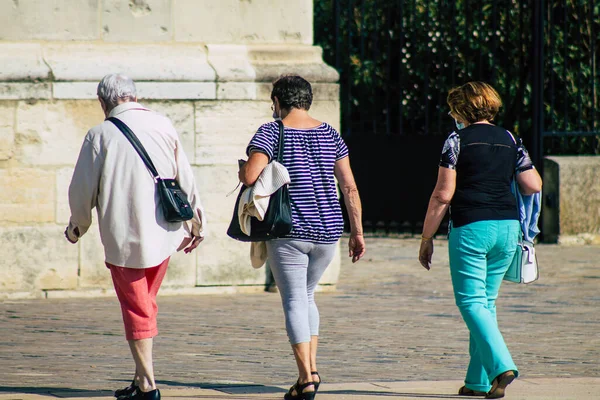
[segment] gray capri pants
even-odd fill
[[[319,312],[314,299],[314,293],[317,285],[324,272],[333,259],[336,249],[336,243],[323,244],[291,239],[276,239],[267,242],[268,261],[281,296],[286,324],[286,328],[291,344],[310,342],[312,336],[319,336]]]

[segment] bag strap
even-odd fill
[[[282,163],[283,158],[284,138],[284,126],[282,121],[280,120],[276,120],[277,123],[279,128],[279,145],[277,157],[276,161],[280,163]]]
[[[153,176],[156,182],[160,177],[153,163],[150,158],[145,149],[137,137],[126,124],[119,119],[114,117],[107,118],[107,120],[113,123],[124,135],[132,145],[146,166]]]

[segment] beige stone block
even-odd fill
[[[200,197],[208,219],[208,228],[211,232],[213,223],[229,223],[232,217],[236,199],[240,189],[235,189],[239,181],[237,174],[237,163],[227,166],[217,165],[194,167],[194,173],[195,175]]]
[[[341,251],[343,248],[345,252],[347,248],[347,239],[343,238],[338,243],[336,250],[335,256],[323,275],[319,283],[322,285],[335,285],[338,283],[341,267],[341,259],[342,253]]]
[[[310,111],[311,116],[318,120],[326,122],[339,132],[340,130],[340,105],[339,101],[325,100],[327,101],[313,101]]]
[[[88,289],[92,288],[99,289],[108,289],[112,287],[112,281],[110,272],[105,264],[105,255],[97,223],[94,222],[83,237],[79,241],[80,250],[79,273],[79,289]],[[94,220],[96,220],[96,213],[94,210],[93,215]]]
[[[15,141],[14,127],[15,123],[16,106],[14,102],[0,102],[0,161],[8,160],[13,156]]]
[[[62,227],[52,225],[50,226],[24,227],[0,227],[0,250],[3,258],[0,270],[0,292],[8,292],[13,291],[20,292],[51,289],[74,289],[77,285],[78,247],[69,243],[64,239]]]
[[[339,84],[335,83],[315,83],[311,84],[313,91],[313,101],[339,101],[340,97],[340,88]]]
[[[34,223],[54,222],[55,218],[55,172],[42,169],[28,168],[9,168],[7,169],[0,169],[0,187],[4,188],[0,192],[0,222],[19,223]]]
[[[68,193],[69,186],[73,175],[74,168],[70,167],[56,169],[56,223],[66,225],[69,223],[71,213],[70,212]]]
[[[210,226],[210,231],[203,243],[197,248],[198,272],[197,285],[201,286],[212,285],[231,285],[254,284],[265,284],[265,273],[264,269],[257,270],[253,269],[250,263],[250,244],[239,242],[228,237],[226,234],[228,223],[212,223]]]
[[[102,39],[106,41],[127,42],[153,42],[170,40],[173,35],[171,25],[171,0],[104,0],[102,3]]]
[[[178,0],[174,3],[175,37],[175,41],[182,42],[226,43],[294,43],[313,44],[313,0],[298,0],[290,2],[283,2],[276,0],[243,1],[235,0]]]
[[[208,56],[208,60],[215,70],[219,82],[251,82],[255,80],[256,76],[254,69],[250,63],[248,55],[247,46],[243,45],[239,45],[207,44]]]
[[[313,103],[320,101],[332,101],[339,102],[339,84],[333,83],[317,83],[311,82],[313,93]],[[268,83],[264,82],[256,83],[256,89],[257,93],[256,98],[259,100],[270,101],[270,98],[273,87],[272,81]]]
[[[0,1],[0,40],[91,40],[98,39],[98,0],[63,0],[25,1]]]
[[[217,84],[217,100],[257,100],[257,84],[253,82],[221,82]]]
[[[17,145],[16,158],[25,165],[74,165],[77,158],[85,135],[90,128],[102,122],[104,117],[98,101],[39,101],[32,103],[20,102],[17,109],[16,140]]]
[[[14,82],[4,82],[0,84],[0,100],[16,100],[39,99],[50,99],[52,95],[51,83],[36,83]]]
[[[600,156],[553,156],[546,159],[557,164],[558,170],[558,178],[557,182],[559,205],[558,219],[559,225],[559,232],[561,236],[571,236],[585,234],[600,234]],[[544,190],[545,198],[555,198],[556,193]],[[543,211],[551,213],[546,207]],[[581,241],[587,241],[580,236]],[[546,203],[545,207],[551,205]]]
[[[196,250],[190,254],[186,254],[182,251],[173,254],[171,257],[165,278],[161,290],[164,288],[191,288],[195,287],[197,279],[197,259],[194,253]],[[202,242],[199,246],[203,246]]]
[[[313,84],[316,83],[334,83],[339,81],[339,73],[333,68],[324,63],[322,56],[322,48],[317,46],[295,45],[273,45],[269,46],[259,45],[247,46],[249,60],[256,73],[256,81],[261,82],[271,82],[285,74],[295,74],[303,77]]]
[[[244,101],[222,101],[218,102],[195,102],[196,128],[196,165],[237,165],[237,159],[246,157],[245,152],[248,143],[258,128],[263,124],[272,120],[272,112],[270,108],[270,102]]]
[[[52,82],[52,95],[54,99],[65,99],[92,100],[97,99],[97,92],[98,82]]]
[[[203,46],[174,44],[107,44],[85,43],[60,43],[45,45],[44,50],[44,58],[50,66],[57,81],[91,81],[97,83],[105,74],[120,72],[129,76],[137,82],[146,81],[178,81],[201,82],[214,82],[216,77],[214,70],[207,61],[206,51]]]
[[[195,122],[194,111],[194,105],[192,102],[174,101],[145,101],[139,100],[147,107],[170,118],[180,138],[189,161],[193,166],[195,155],[195,131],[194,126]]]
[[[23,81],[39,79],[46,79],[51,71],[43,61],[42,52],[42,48],[40,44],[32,43],[14,43],[6,42],[0,44],[0,81]],[[2,30],[11,26],[0,23],[0,40],[2,40]],[[0,22],[5,16],[1,10],[6,6],[0,2]],[[19,40],[24,40],[20,37]]]
[[[140,82],[136,84],[139,99],[187,100],[216,99],[216,83],[212,82]]]

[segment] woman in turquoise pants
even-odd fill
[[[437,183],[430,200],[424,224],[419,257],[420,263],[429,271],[434,248],[433,238],[446,212],[451,209],[451,229],[449,237],[449,254],[451,275],[456,303],[470,332],[470,359],[464,386],[460,388],[458,395],[492,398],[504,397],[505,389],[518,375],[518,371],[497,324],[495,303],[501,283],[514,255],[521,230],[515,197],[511,191],[511,181],[515,176],[521,193],[528,195],[541,191],[542,181],[521,141],[506,130],[491,123],[502,105],[498,93],[488,84],[481,82],[471,82],[450,90],[447,100],[450,110],[449,115],[455,119],[457,129],[448,136],[442,152]]]

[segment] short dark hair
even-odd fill
[[[309,110],[312,104],[313,96],[311,84],[302,77],[293,75],[289,75],[285,76],[282,76],[273,83],[273,88],[271,94],[271,100],[277,97],[280,107],[287,110],[294,108]]]

